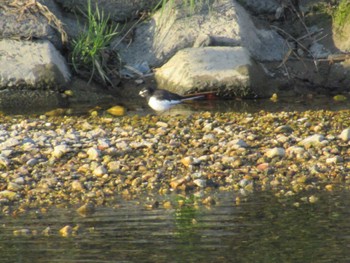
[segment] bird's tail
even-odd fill
[[[196,96],[191,96],[181,99],[181,101],[195,100],[196,99],[204,98],[204,95],[200,95]]]
[[[184,98],[183,101],[186,100],[202,99],[207,100],[213,100],[218,99],[217,92],[215,91],[205,91],[207,92],[202,92],[185,96],[185,100]]]

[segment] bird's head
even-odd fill
[[[139,95],[142,97],[146,97],[146,98],[150,96],[152,96],[152,95],[155,90],[154,88],[150,87],[147,87],[143,88],[141,91],[140,89]]]

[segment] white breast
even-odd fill
[[[181,103],[182,102],[177,101],[159,100],[153,97],[151,97],[148,102],[149,106],[156,111],[163,111],[167,110],[173,106],[174,105]]]

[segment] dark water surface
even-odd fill
[[[239,100],[235,99],[229,100],[199,100],[177,105],[164,113],[162,114],[181,114],[185,115],[197,112],[209,111],[210,112],[247,112],[251,113],[258,112],[262,110],[269,112],[291,111],[324,110],[338,111],[339,110],[350,109],[350,96],[343,101],[335,101],[333,97],[322,95],[316,95],[312,97],[294,97],[280,98],[276,101],[272,101],[269,99],[261,99]],[[137,97],[131,100],[120,103],[114,102],[108,102],[96,105],[84,104],[73,105],[69,108],[64,108],[61,115],[90,115],[91,110],[97,109],[98,112],[102,113],[111,106],[120,105],[124,106],[127,111],[126,115],[141,115],[152,114],[156,113],[147,105],[145,99]],[[19,107],[13,108],[0,109],[3,112],[7,115],[38,115],[56,109],[48,108],[40,108],[40,104],[35,107],[37,108],[23,108]]]
[[[253,113],[261,111],[261,110],[269,112],[292,111],[297,111],[301,112],[311,110],[325,110],[336,111],[350,109],[350,98],[343,101],[335,101],[333,97],[318,95],[311,98],[305,97],[296,97],[280,98],[276,101],[271,101],[270,99],[242,100],[199,100],[177,105],[165,112],[159,114],[170,114],[177,115],[175,114],[187,115],[196,112],[203,112],[207,111],[215,113],[216,112],[236,112],[241,113],[246,112]],[[139,115],[154,114],[155,112],[149,107],[144,99],[134,99],[134,100],[123,103],[127,110],[127,115]],[[78,104],[77,107],[72,108],[72,114],[83,114],[92,108],[88,104],[84,107],[80,107]],[[101,107],[105,109],[112,105],[105,104]]]
[[[217,204],[210,207],[196,204],[195,198],[183,199],[184,206],[176,205],[181,197],[173,195],[170,200],[174,207],[166,209],[161,205],[157,208],[149,209],[136,201],[126,201],[120,200],[115,208],[105,207],[97,208],[95,213],[86,217],[79,216],[75,209],[51,208],[44,214],[34,211],[16,218],[5,216],[0,217],[0,248],[1,262],[173,262],[350,262],[350,194],[347,190],[338,192],[316,192],[280,199],[270,192],[254,192],[241,201],[240,205],[235,204],[236,196],[230,192],[223,192],[214,194]],[[62,237],[57,233],[64,225],[79,226],[79,231],[75,236]],[[302,198],[312,194],[318,198],[317,203],[309,203]],[[32,234],[15,236],[14,231],[27,228]],[[50,236],[44,236],[41,232],[50,225],[51,230]]]

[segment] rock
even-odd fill
[[[246,1],[241,1],[242,5],[255,13],[271,13],[275,14],[277,9],[281,6],[280,5],[276,0],[263,0],[265,1],[257,0],[244,0]]]
[[[210,133],[206,134],[204,134],[203,137],[203,141],[210,143],[215,143],[217,140],[216,136],[214,134]]]
[[[14,192],[17,192],[23,189],[23,186],[15,183],[13,182],[9,182],[7,188],[7,190]]]
[[[59,234],[63,237],[67,237],[71,236],[73,230],[71,226],[69,225],[67,225],[65,226],[59,230]]]
[[[159,121],[155,124],[159,127],[166,128],[168,128],[169,124],[168,126],[168,123]]]
[[[112,161],[107,164],[108,170],[110,172],[118,172],[120,169],[120,163],[117,161]]]
[[[10,138],[0,144],[0,148],[1,150],[9,148],[16,146],[20,144],[20,141],[18,139],[14,138]]]
[[[178,178],[180,179],[175,179],[170,182],[170,187],[175,190],[179,188],[181,186],[186,182],[186,179],[184,178]]]
[[[216,203],[215,199],[212,197],[210,196],[206,198],[201,202],[205,205],[210,205],[208,206],[212,205],[215,205]]]
[[[14,178],[14,183],[18,184],[19,185],[23,185],[25,181],[23,177],[19,177],[15,179]]]
[[[265,155],[270,158],[279,157],[284,157],[285,155],[285,150],[284,148],[274,147],[276,148],[268,149],[265,153]]]
[[[212,123],[209,123],[205,124],[205,125],[202,130],[203,131],[208,133],[209,132],[213,130],[213,124]]]
[[[7,158],[1,155],[0,156],[0,170],[4,169],[2,168],[7,168],[10,164],[10,160]]]
[[[141,24],[135,29],[134,40],[130,45],[121,43],[120,39],[116,40],[113,46],[120,44],[115,48],[120,51],[121,59],[129,65],[133,65],[146,60],[151,67],[158,67],[168,60],[179,50],[195,46],[199,46],[203,43],[209,42],[211,46],[241,46],[246,48],[252,55],[255,59],[267,61],[276,60],[282,60],[285,55],[285,40],[274,31],[266,29],[260,23],[261,29],[257,29],[249,15],[243,7],[235,1],[229,0],[220,0],[208,5],[204,4],[198,7],[195,15],[189,16],[191,12],[186,4],[171,5],[172,1],[168,1],[167,5],[163,9],[157,11],[149,21]]]
[[[181,50],[174,55],[167,63],[160,68],[156,70],[155,77],[159,86],[176,93],[183,94],[195,91],[204,91],[217,90],[218,95],[244,97],[252,94],[264,97],[269,96],[274,90],[269,86],[265,85],[267,77],[260,65],[254,62],[248,50],[243,47],[205,47],[203,48],[190,48]]]
[[[43,235],[46,236],[50,236],[52,232],[51,227],[46,227],[42,232]]]
[[[277,133],[292,133],[294,130],[288,125],[282,125],[278,127],[275,129],[276,134]]]
[[[188,156],[183,158],[182,157],[181,162],[182,164],[187,167],[193,164],[194,160],[194,158],[190,156]]]
[[[297,155],[301,155],[305,153],[305,149],[302,147],[296,146],[292,146],[288,148],[287,147],[286,153],[287,155],[292,156]]]
[[[35,6],[31,7],[20,15],[18,14],[18,10],[14,7],[7,6],[3,2],[2,5],[4,4],[5,8],[0,8],[0,34],[1,38],[15,39],[37,39],[49,41],[54,44],[56,48],[61,49],[63,45],[61,36],[56,27],[52,25],[52,20],[50,20],[41,14],[39,10]],[[49,9],[53,13],[61,19],[61,15],[56,4],[52,1],[40,1],[41,4]],[[20,6],[20,8],[24,6]]]
[[[114,116],[124,116],[126,112],[126,111],[125,107],[117,105],[115,106],[114,106],[108,109],[107,110],[108,113]]]
[[[314,58],[319,59],[323,59],[328,57],[331,53],[330,51],[326,49],[323,45],[317,42],[313,42],[310,48],[310,52]]]
[[[343,158],[339,156],[335,156],[333,157],[327,158],[326,161],[327,164],[334,164],[339,163],[343,161]]]
[[[328,74],[324,76],[328,77],[325,82],[321,83],[327,87],[341,87],[341,93],[344,88],[345,88],[350,86],[350,77],[349,79],[350,71],[350,62],[349,58],[344,61],[342,61],[345,58],[340,57],[340,60],[343,62],[338,63],[334,63],[330,65],[330,69],[328,70]],[[331,55],[327,58],[331,61],[336,61],[337,59],[337,54],[333,55]],[[349,45],[350,47],[350,43],[349,41]],[[341,53],[340,56],[342,55]]]
[[[107,170],[104,166],[100,165],[102,166],[99,166],[93,170],[93,174],[98,177],[100,177],[106,174],[107,174]]]
[[[199,187],[201,188],[205,188],[207,184],[207,183],[205,179],[196,179],[192,181],[194,182],[193,183]]]
[[[229,141],[227,144],[228,147],[233,147],[231,148],[237,149],[242,147],[243,148],[247,148],[248,146],[248,144],[244,141],[241,139],[236,139]]]
[[[142,179],[139,177],[135,178],[131,183],[132,187],[136,188],[140,186],[142,182]]]
[[[204,33],[200,33],[197,37],[193,45],[194,48],[201,47],[205,47],[210,46],[213,42],[210,36],[210,35]]]
[[[78,208],[77,211],[81,216],[85,216],[93,214],[95,211],[95,207],[93,203],[89,203],[85,204]]]
[[[17,192],[15,192],[8,190],[2,190],[4,191],[0,191],[0,198],[5,198],[11,201],[19,199],[18,198],[18,197],[16,193]]]
[[[77,191],[79,192],[84,190],[84,188],[81,182],[77,180],[74,180],[71,184],[72,189],[73,191]]]
[[[32,167],[38,164],[39,162],[39,160],[35,158],[33,158],[29,159],[26,163],[28,166],[32,166]]]
[[[315,134],[306,138],[300,142],[298,143],[301,145],[308,149],[308,148],[312,147],[316,147],[322,145],[325,140],[325,137],[323,135],[317,134]]]
[[[21,229],[17,230],[14,230],[13,233],[14,236],[29,236],[31,235],[31,231],[28,229]]]
[[[346,128],[348,129],[344,129],[339,136],[339,138],[346,142],[350,140],[350,128]]]
[[[258,170],[263,171],[267,170],[269,167],[269,163],[260,163],[262,164],[258,164],[257,167]]]
[[[96,160],[100,157],[101,153],[101,151],[93,147],[92,147],[88,149],[87,154],[89,159],[92,160]]]
[[[52,157],[59,159],[60,158],[71,150],[67,145],[63,144],[55,146],[52,152]]]
[[[30,41],[18,41],[6,39],[2,39],[0,42],[0,53],[3,54],[0,63],[0,88],[17,87],[21,87],[25,86],[36,89],[61,89],[70,79],[70,71],[64,59],[50,42],[46,41],[28,42]],[[30,59],[27,57],[30,53]]]
[[[316,203],[319,199],[317,196],[313,195],[311,195],[308,199],[309,202],[312,203]]]

